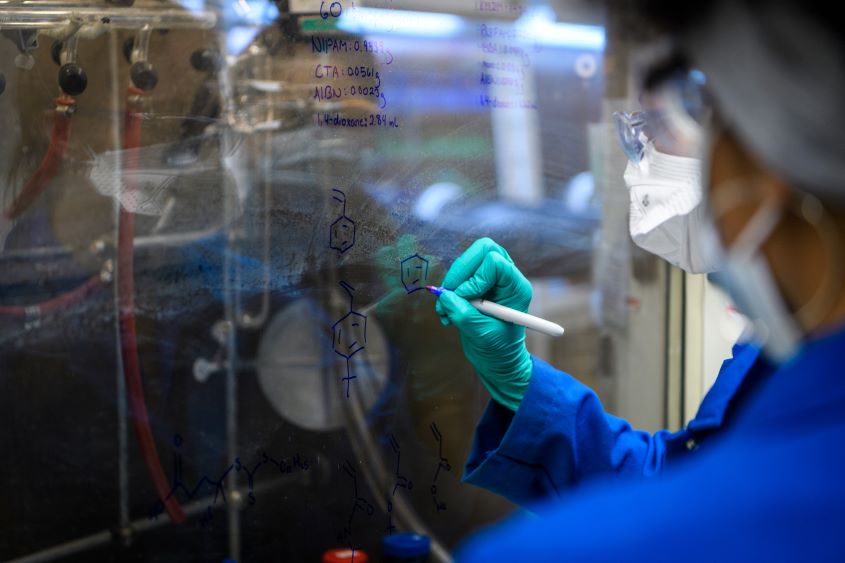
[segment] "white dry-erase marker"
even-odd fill
[[[496,303],[481,299],[475,299],[468,302],[476,308],[476,309],[485,314],[498,319],[516,324],[542,333],[554,337],[558,337],[564,335],[564,328],[557,324],[552,322]],[[451,290],[442,287],[430,286],[425,287],[432,294],[439,296],[443,293]]]

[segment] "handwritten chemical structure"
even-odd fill
[[[448,461],[448,459],[443,456],[443,438],[435,422],[431,422],[430,428],[435,440],[438,444],[438,451],[439,461],[432,480],[432,484],[430,490],[437,512],[444,511],[447,509],[445,502],[438,501],[437,490],[437,483],[441,470],[451,471],[451,466]]]
[[[204,474],[192,488],[183,480],[181,447],[183,443],[181,435],[175,434],[173,442],[178,452],[174,455],[171,488],[165,499],[157,501],[149,513],[149,520],[156,520],[164,511],[164,502],[180,493],[184,499],[189,501],[195,499],[204,489],[209,488],[214,489],[214,494],[200,517],[200,527],[205,528],[210,527],[214,508],[218,501],[227,502],[225,480],[232,471],[247,473],[247,501],[250,506],[256,505],[257,500],[255,493],[255,479],[258,473],[264,468],[275,468],[276,472],[286,475],[291,474],[295,471],[309,471],[311,465],[307,458],[301,455],[297,454],[290,458],[276,458],[269,456],[266,452],[262,452],[260,460],[249,466],[242,463],[240,457],[236,457],[216,479]]]
[[[350,382],[358,376],[351,374],[350,360],[359,352],[365,349],[367,337],[367,315],[358,312],[353,309],[354,293],[354,288],[344,281],[340,281],[340,285],[349,296],[349,311],[332,326],[334,352],[346,360],[346,375],[342,380],[346,385],[346,397],[349,398]]]
[[[341,190],[336,188],[332,190],[334,192],[333,199],[342,205],[342,210],[341,215],[330,225],[329,244],[330,248],[336,250],[342,255],[355,245],[356,231],[356,227],[355,222],[346,215],[346,194]]]
[[[395,497],[398,489],[403,488],[409,491],[413,489],[413,482],[400,472],[401,452],[399,444],[394,435],[390,433],[389,438],[389,442],[392,450],[395,455],[394,474],[395,479],[393,488],[387,499],[387,514],[388,518],[387,529],[388,534],[392,534],[396,529],[392,522],[393,510],[393,500]]]
[[[417,253],[402,260],[400,264],[401,270],[401,280],[406,292],[410,294],[423,289],[427,285],[430,261]]]
[[[359,494],[357,476],[357,472],[349,461],[345,460],[341,468],[351,479],[353,492],[352,499],[352,505],[346,525],[338,535],[338,543],[347,546],[351,551],[351,556],[350,561],[354,563],[356,550],[353,539],[353,523],[357,512],[361,512],[369,518],[374,512],[374,506],[365,498]]]

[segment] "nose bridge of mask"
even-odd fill
[[[648,152],[650,159],[650,165],[652,174],[665,180],[685,184],[692,188],[696,189],[700,194],[701,161],[695,158],[683,156],[679,156],[662,153],[658,151],[652,146]]]

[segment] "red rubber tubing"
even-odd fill
[[[75,105],[75,100],[67,95],[55,99],[56,107],[53,120],[53,127],[49,147],[39,167],[15,199],[4,211],[6,217],[12,219],[17,217],[31,205],[43,191],[48,183],[54,176],[64,157],[70,133],[71,108]],[[98,273],[73,290],[45,301],[29,305],[0,306],[0,316],[24,317],[28,315],[49,314],[81,300],[103,283]]]
[[[55,175],[64,158],[71,129],[71,122],[72,108],[75,104],[75,100],[68,96],[57,97],[50,142],[47,151],[36,171],[9,206],[5,207],[4,214],[7,219],[15,219],[35,202]]]
[[[80,301],[103,284],[100,274],[96,274],[76,288],[58,296],[42,302],[29,305],[0,306],[0,316],[23,317],[30,315],[38,315],[51,313],[71,305]]]
[[[176,497],[171,495],[171,488],[162,466],[151,430],[145,401],[138,355],[137,338],[134,310],[134,214],[121,206],[119,213],[117,289],[121,355],[128,396],[129,411],[144,461],[159,498],[172,521],[178,523],[185,522],[186,516]],[[132,87],[128,92],[123,138],[123,163],[124,177],[124,190],[133,191],[133,173],[138,167],[138,152],[141,134],[141,97],[144,92]]]

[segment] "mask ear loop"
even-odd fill
[[[730,248],[726,248],[724,242],[718,240],[726,255],[747,257],[759,251],[774,231],[782,218],[788,212],[797,216],[815,228],[827,249],[829,258],[828,267],[822,280],[813,296],[793,313],[796,324],[806,333],[815,330],[835,303],[839,292],[845,280],[841,246],[841,231],[819,200],[811,194],[799,193],[800,206],[789,206],[789,211],[778,209],[776,203],[765,204],[754,214]],[[708,207],[709,218],[715,225],[720,217],[729,210],[749,200],[751,195],[740,196],[741,190],[729,189],[730,184],[746,182],[746,177],[730,180],[727,189],[723,186],[720,190],[723,195],[714,202],[711,197]],[[840,260],[836,259],[839,254]]]
[[[798,209],[792,209],[795,214],[817,230],[824,245],[827,249],[828,265],[824,276],[813,296],[795,312],[796,318],[801,327],[808,332],[815,331],[836,303],[845,278],[845,271],[843,267],[842,235],[838,226],[819,200],[814,195],[803,193],[800,197],[800,205]]]
[[[725,254],[733,254],[745,256],[752,253],[766,242],[784,213],[774,204],[764,204],[756,211],[729,248],[719,236],[719,242]],[[711,194],[706,197],[706,211],[715,227],[723,215],[743,204],[754,202],[753,196],[739,187],[759,182],[755,177],[748,175],[727,180],[719,185],[718,193],[715,197]],[[732,188],[737,185],[737,189]]]

